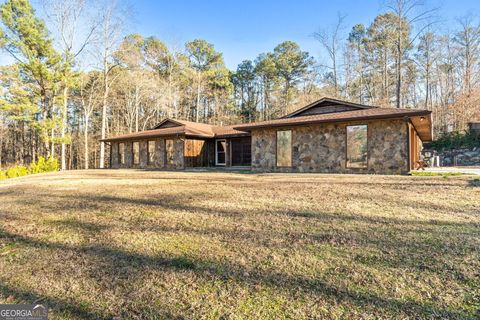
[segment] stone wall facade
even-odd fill
[[[252,131],[252,170],[257,171],[274,172],[314,172],[337,173],[363,173],[396,174],[407,173],[409,169],[408,140],[408,124],[403,120],[397,119],[395,120],[381,120],[343,123],[324,124],[304,126],[258,129]],[[367,168],[346,168],[346,126],[368,124],[367,141]],[[292,130],[292,166],[279,168],[276,165],[276,133],[280,130]]]
[[[438,154],[440,162],[440,166],[480,166],[480,147],[475,147],[471,149],[459,149],[453,150],[443,151]]]
[[[176,169],[184,169],[184,138],[178,137],[165,138],[161,138],[146,140],[139,140],[139,164],[133,164],[133,141],[123,141],[125,150],[125,162],[122,164],[120,160],[119,151],[119,146],[121,142],[112,142],[111,147],[111,168],[153,168]],[[166,164],[165,147],[165,141],[170,139],[173,140],[174,151],[173,162],[172,164]],[[148,163],[148,141],[155,141],[155,154],[153,163]]]

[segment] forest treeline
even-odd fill
[[[266,120],[281,116],[323,96],[328,96],[385,107],[419,108],[433,110],[435,135],[465,130],[467,122],[479,116],[479,99],[480,25],[472,15],[458,18],[451,32],[437,32],[439,20],[434,11],[412,0],[395,0],[368,25],[345,26],[343,15],[339,15],[336,24],[311,31],[324,55],[316,58],[292,41],[283,41],[271,50],[241,62],[234,71],[225,66],[222,54],[216,50],[214,44],[202,39],[194,39],[177,48],[153,36],[129,33],[130,10],[114,0],[43,0],[40,15],[27,0],[7,0],[0,7],[0,47],[15,63],[0,67],[0,165],[28,164],[41,156],[58,158],[63,169],[102,167],[108,162],[108,148],[98,139],[118,134],[149,129],[166,116],[221,125]]]

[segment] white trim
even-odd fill
[[[226,145],[226,139],[216,139],[215,142],[215,165],[220,166],[226,166],[226,154],[227,152],[226,147],[224,151],[225,157],[225,162],[223,163],[219,163],[218,160],[218,142],[224,141]]]

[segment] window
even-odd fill
[[[292,134],[291,129],[287,131],[277,131],[276,152],[276,167],[292,167]]]
[[[167,140],[165,140],[165,152],[166,164],[169,165],[173,165],[174,157],[174,145],[173,140],[169,139]]]
[[[147,149],[148,155],[148,162],[149,164],[153,164],[155,160],[155,141],[148,141],[148,151]]]
[[[139,142],[137,141],[138,142],[133,142],[132,146],[133,160],[133,164],[139,164]]]
[[[226,154],[225,156],[226,150],[226,140],[216,140],[216,165],[225,165],[226,163]]]
[[[125,164],[125,144],[123,143],[119,143],[118,148],[118,156],[120,164]]]
[[[367,168],[367,135],[368,129],[367,125],[356,125],[352,126],[347,126],[346,129],[347,138],[346,155],[347,159],[346,166],[348,168]]]

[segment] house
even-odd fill
[[[400,174],[409,172],[419,159],[423,141],[430,141],[432,137],[432,124],[431,111],[415,109],[381,108],[328,98],[323,98],[281,118],[274,120],[228,126],[218,126],[173,119],[166,119],[150,130],[113,137],[103,140],[110,145],[110,168],[150,168],[181,169],[193,167],[247,167],[260,172],[314,172]]]

